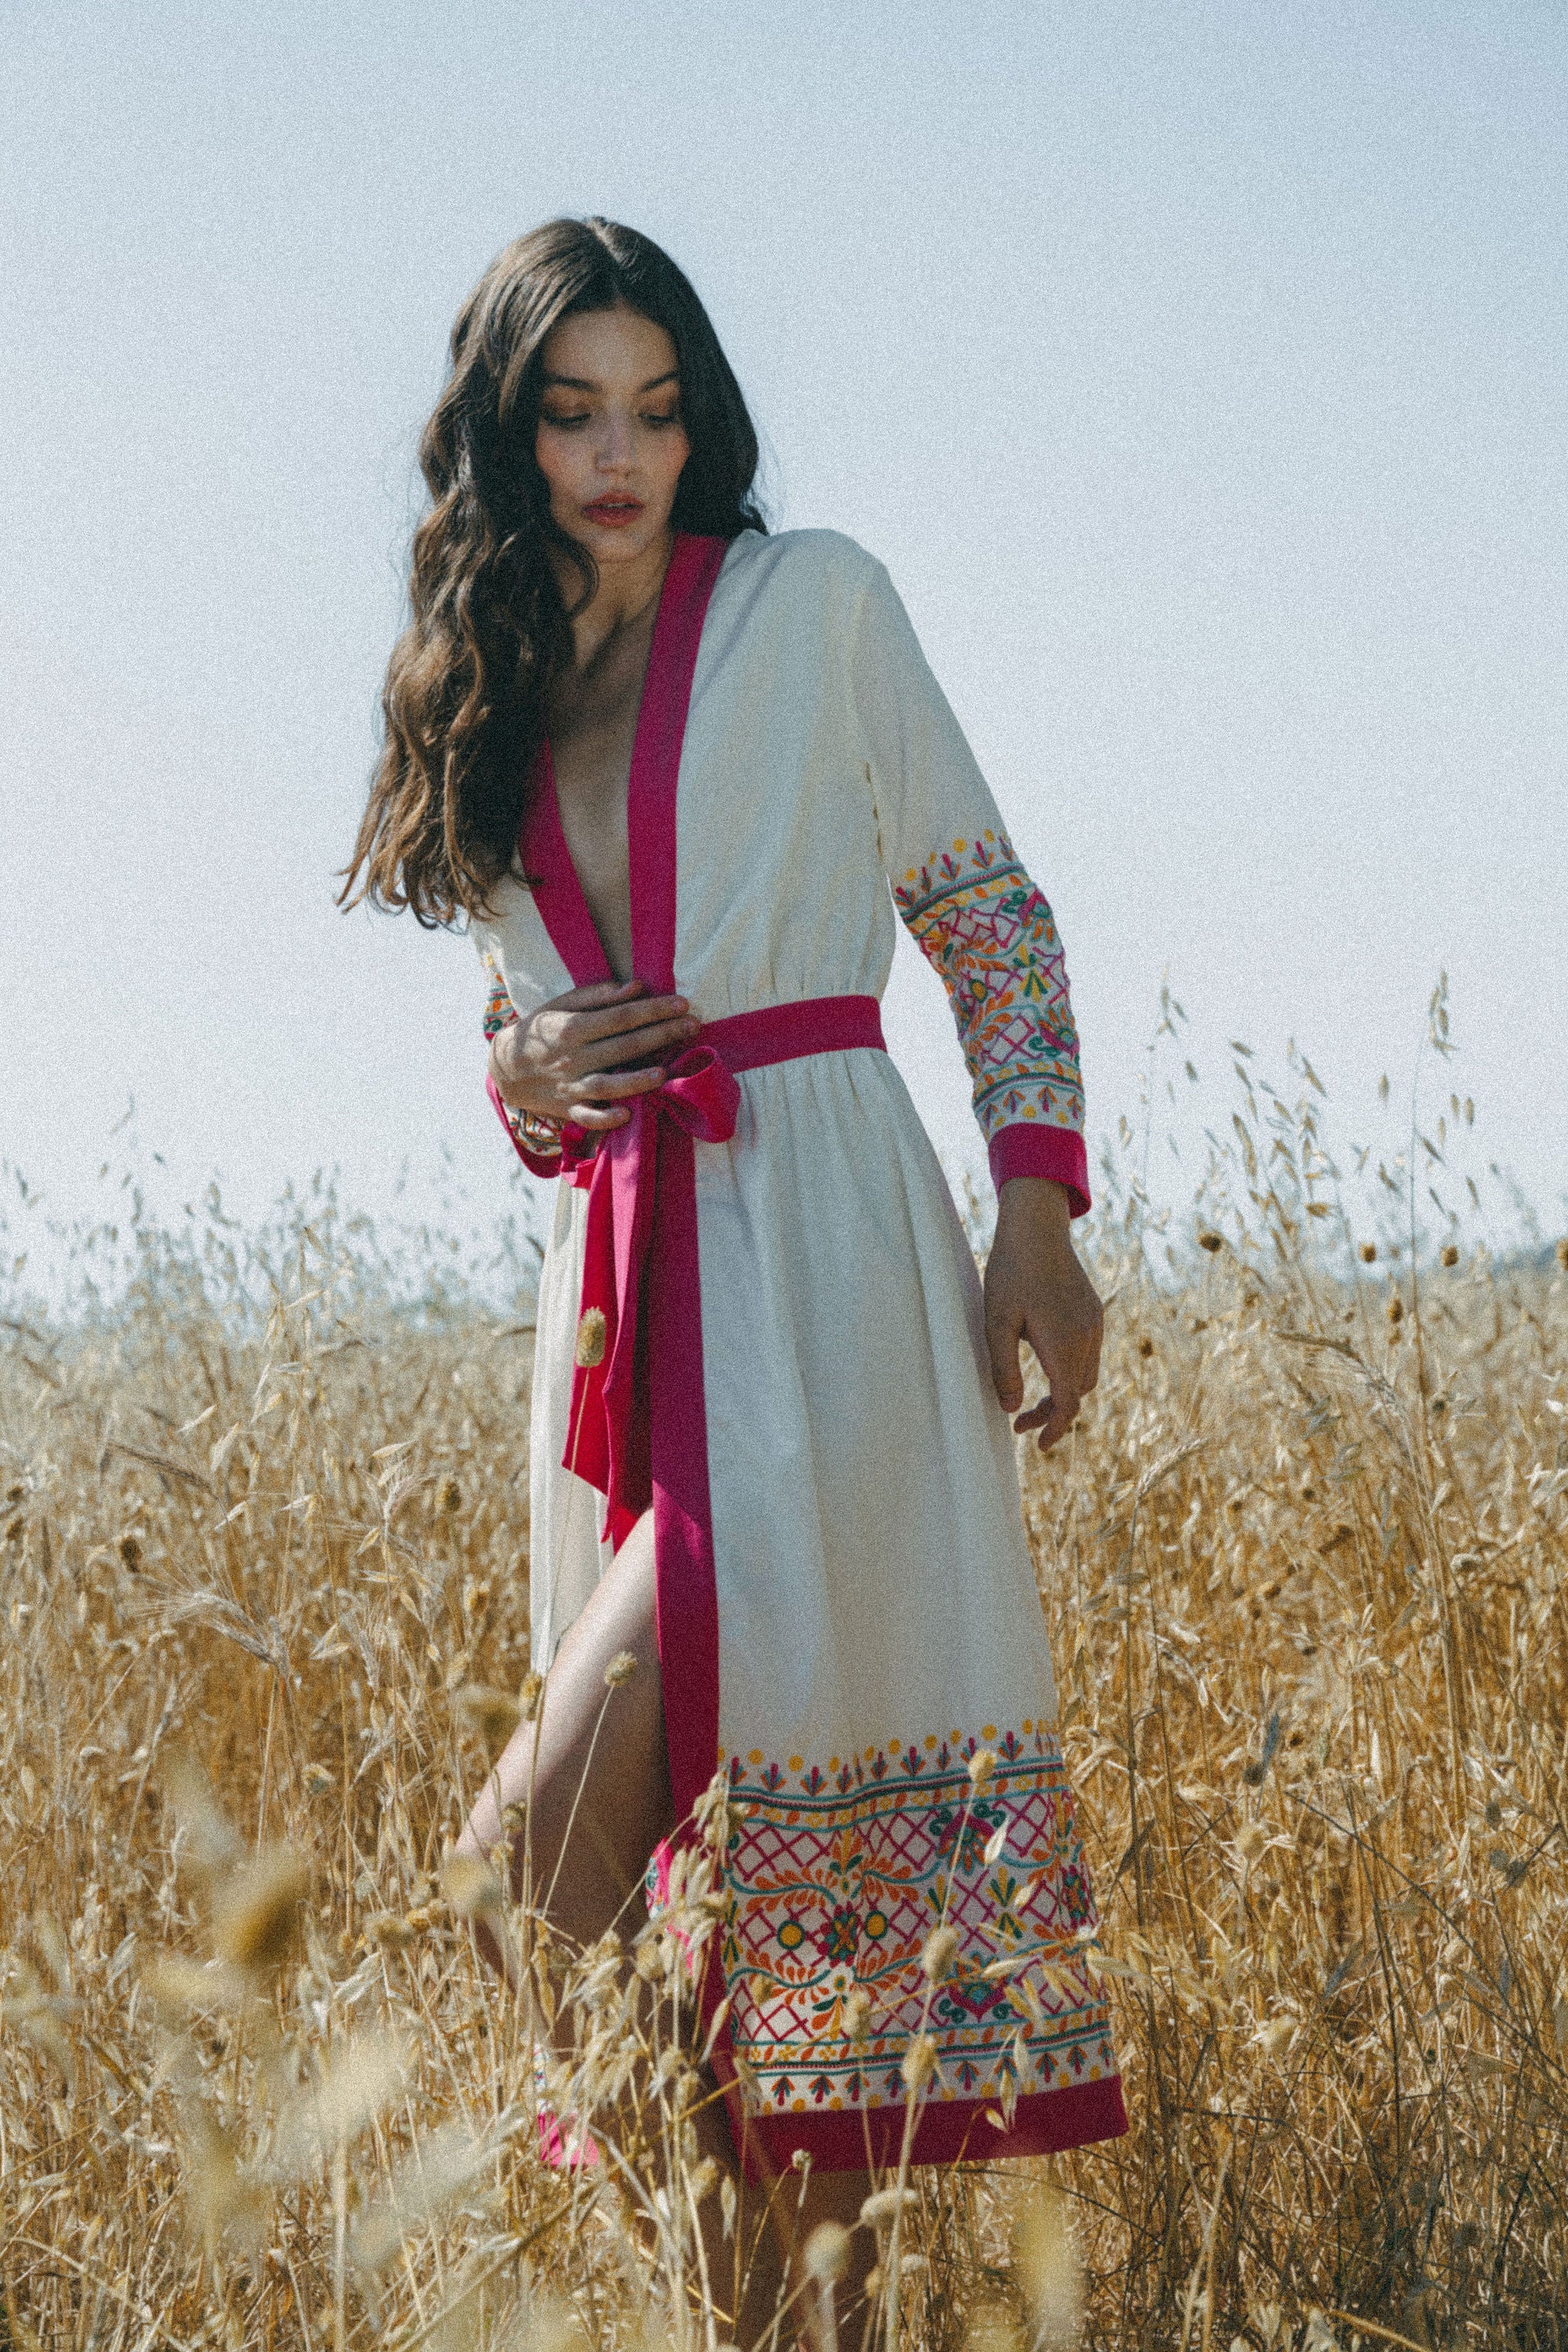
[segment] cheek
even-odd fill
[[[583,441],[563,434],[541,430],[536,438],[535,457],[551,494],[552,506],[562,495],[569,495],[584,472],[585,455]]]
[[[679,477],[689,454],[689,440],[683,431],[660,436],[660,478],[672,499]]]

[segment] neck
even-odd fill
[[[575,668],[587,669],[612,639],[645,620],[658,603],[673,549],[675,533],[668,528],[646,551],[627,562],[600,566],[595,593],[571,622]],[[556,558],[557,575],[564,595],[580,586],[580,574],[563,559]]]

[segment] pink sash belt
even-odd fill
[[[741,1093],[734,1074],[808,1055],[863,1047],[885,1050],[878,1000],[847,994],[775,1005],[705,1024],[698,1041],[668,1064],[662,1086],[634,1099],[626,1123],[595,1136],[569,1122],[562,1129],[564,1178],[588,1192],[582,1310],[604,1316],[604,1346],[598,1360],[574,1369],[569,1442],[563,1464],[606,1496],[609,1539],[616,1549],[653,1499],[648,1367],[660,1344],[646,1277],[658,1246],[661,1159],[669,1148],[730,1140],[734,1135]]]

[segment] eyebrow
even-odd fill
[[[543,379],[543,388],[566,388],[590,394],[601,391],[603,387],[595,380],[581,379],[555,373],[546,373]],[[639,396],[643,396],[668,383],[679,382],[679,370],[670,370],[639,386]]]

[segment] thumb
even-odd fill
[[[987,1314],[985,1328],[994,1384],[1000,1405],[1009,1413],[1016,1412],[1023,1402],[1024,1385],[1019,1364],[1019,1346],[1023,1327],[1021,1317],[993,1312]]]

